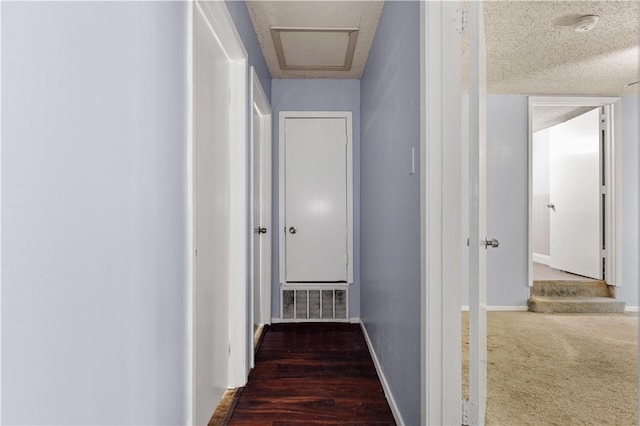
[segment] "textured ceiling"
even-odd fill
[[[363,72],[384,3],[380,1],[314,1],[306,0],[266,1],[246,1],[255,30],[272,78],[346,78],[359,79]],[[356,44],[350,71],[335,70],[282,70],[279,64],[271,32],[271,27],[320,28],[358,28]],[[337,65],[333,62],[322,64],[322,57],[329,58],[344,55],[345,47],[337,40],[332,44],[326,44],[319,38],[304,44],[290,44],[286,53],[291,58],[303,58],[318,67]],[[326,50],[332,47],[341,51],[336,55],[330,55]],[[316,45],[317,52],[308,52],[308,47]]]
[[[493,93],[510,94],[627,95],[638,94],[638,85],[626,88],[625,84],[638,80],[639,48],[639,1],[490,1],[484,3],[487,58],[488,92]],[[579,16],[591,14],[600,15],[597,27],[591,31],[582,33],[573,30],[572,25]]]
[[[570,106],[534,106],[532,113],[532,131],[536,132],[564,122],[597,108],[593,106],[584,106],[580,107]]]
[[[484,1],[487,54],[488,92],[497,94],[566,95],[638,95],[640,84],[624,88],[625,84],[639,80],[639,1],[566,1],[562,0],[532,1]],[[375,0],[367,1],[338,0],[326,1],[299,0],[272,1],[255,0],[246,2],[270,71],[273,78],[360,78],[362,73],[384,2]],[[360,27],[352,69],[348,71],[284,71],[280,69],[270,32],[270,26],[315,27]],[[573,30],[572,25],[578,17],[594,13],[600,17],[597,27],[590,32],[580,33]]]
[[[484,13],[487,54],[487,92],[492,94],[563,95],[639,95],[640,85],[624,86],[639,79],[640,35],[640,2],[636,0],[626,1],[505,0],[484,2]],[[300,0],[271,1],[255,0],[246,3],[272,78],[361,78],[383,6],[383,1],[332,0],[328,1]],[[271,27],[359,28],[352,66],[349,71],[321,70],[281,70],[271,34]],[[537,131],[572,118],[588,111],[590,107],[557,107],[537,107],[533,114],[533,128]],[[319,49],[340,49],[333,57],[343,57],[344,45],[322,45],[320,40],[307,43],[298,43],[298,48],[288,52],[290,58],[307,57],[315,60],[322,56]],[[598,25],[590,32],[575,32],[572,26],[578,18],[585,15],[599,15]],[[468,63],[465,40],[462,53],[465,70]],[[317,54],[308,51],[310,46],[316,46]]]

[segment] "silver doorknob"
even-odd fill
[[[548,208],[555,209],[555,205],[552,203],[547,203],[546,205]]]
[[[295,234],[297,231],[295,227],[293,226],[292,225],[289,229],[289,233],[291,234]]]
[[[483,241],[481,241],[481,244],[485,246],[485,249],[488,249],[490,247],[495,248],[499,247],[499,241],[496,239],[487,239]]]
[[[259,234],[263,234],[267,233],[267,228],[263,227],[259,227],[255,229],[255,232]]]

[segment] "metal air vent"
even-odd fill
[[[348,321],[348,287],[330,288],[310,288],[307,286],[302,285],[298,288],[291,288],[281,289],[281,319],[286,322],[321,322],[325,321],[336,322]]]

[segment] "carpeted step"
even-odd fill
[[[534,281],[531,294],[534,296],[541,296],[545,297],[554,296],[579,297],[610,297],[608,286],[604,281],[594,280],[587,280],[583,281]]]
[[[614,299],[610,297],[586,297],[564,296],[541,296],[533,295],[529,301],[529,311],[543,313],[624,313],[625,307],[625,303]]]

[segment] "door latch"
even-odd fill
[[[267,232],[267,228],[263,227],[259,227],[254,229],[254,232],[260,234],[266,234]]]
[[[484,245],[485,249],[487,249],[490,247],[495,248],[499,247],[500,242],[496,239],[487,239],[483,241],[481,241],[481,245]]]

